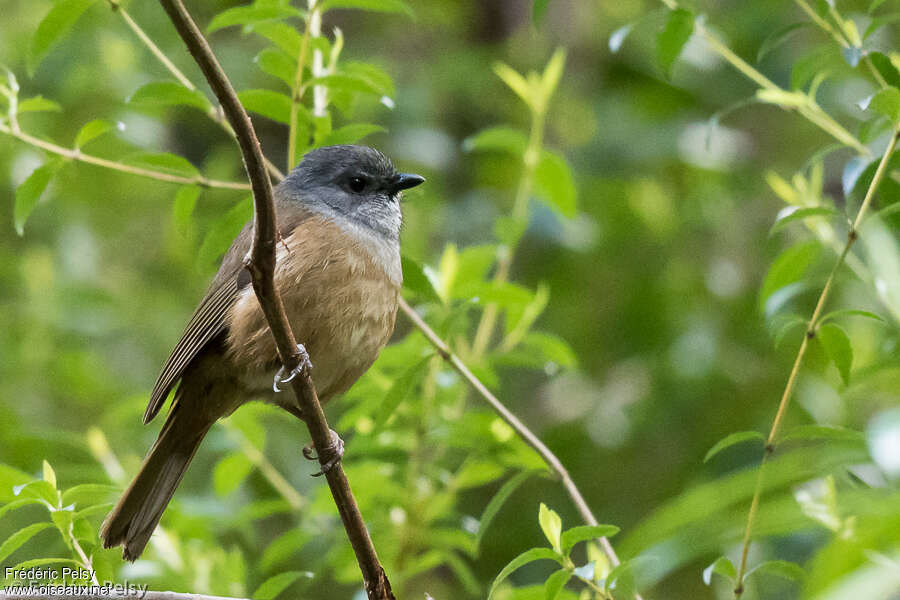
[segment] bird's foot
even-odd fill
[[[323,449],[322,458],[327,459],[323,463],[316,453],[314,444],[312,442],[304,447],[302,450],[304,457],[309,460],[320,460],[321,464],[321,471],[312,475],[316,477],[320,476],[331,470],[342,458],[344,454],[344,442],[334,430],[330,430],[330,443]]]
[[[273,387],[273,391],[277,393],[282,391],[281,384],[290,382],[299,375],[306,375],[313,367],[308,354],[305,348],[302,344],[297,344],[299,359],[298,365],[285,376],[285,368],[283,365],[274,376]]]

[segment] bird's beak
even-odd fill
[[[390,184],[392,192],[394,193],[417,186],[425,182],[425,178],[416,174],[400,173],[395,175]]]

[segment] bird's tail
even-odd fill
[[[177,397],[157,440],[144,460],[138,473],[117,504],[104,521],[100,534],[105,549],[123,544],[123,559],[134,561],[141,554],[201,442],[214,421],[199,423],[188,414],[181,414]]]

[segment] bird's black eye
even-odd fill
[[[360,193],[366,188],[367,181],[364,177],[354,176],[349,179],[349,186],[351,190],[355,193]]]

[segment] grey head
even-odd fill
[[[336,219],[345,217],[355,224],[369,229],[382,236],[395,241],[399,238],[402,216],[399,202],[402,190],[416,186],[424,182],[424,178],[418,175],[397,172],[391,162],[384,154],[370,147],[351,145],[321,147],[307,153],[301,162],[278,187],[278,191],[283,200],[301,203],[306,208]]]

